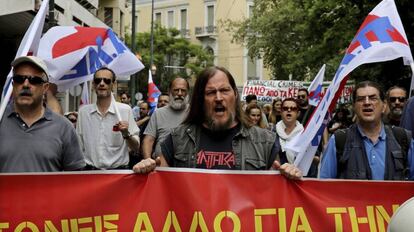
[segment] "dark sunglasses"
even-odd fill
[[[406,97],[389,97],[389,101],[393,103],[395,103],[397,100],[398,98],[399,102],[405,102],[406,101]]]
[[[298,95],[298,99],[305,99],[306,97],[306,95]]]
[[[38,85],[42,84],[46,82],[42,77],[35,76],[21,75],[14,75],[12,78],[14,83],[21,84],[23,84],[25,81],[27,79],[31,85]]]
[[[104,82],[104,83],[108,85],[112,83],[112,79],[103,78],[95,77],[97,78],[93,78],[95,79],[93,80],[96,85],[99,85],[103,80]]]
[[[286,111],[290,111],[288,110],[292,111],[296,111],[299,109],[296,107],[287,107],[285,106],[281,108],[283,109],[281,110]]]

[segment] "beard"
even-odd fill
[[[231,112],[228,118],[224,123],[220,123],[215,120],[211,116],[207,116],[206,124],[208,128],[209,129],[214,132],[224,131],[228,129],[230,129],[231,126],[235,120],[235,116],[234,113]]]
[[[189,100],[189,96],[187,94],[187,96],[183,98],[184,97],[174,97],[171,93],[170,95],[170,99],[174,99],[169,103],[170,107],[174,110],[183,110],[185,109],[187,105]]]
[[[403,109],[398,107],[396,107],[392,109],[390,113],[392,117],[397,118],[401,117],[403,112]]]

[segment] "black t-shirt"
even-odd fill
[[[202,127],[200,134],[200,149],[197,154],[196,168],[213,169],[236,169],[236,164],[235,155],[232,148],[232,141],[234,137],[240,129],[239,124],[238,126],[231,128],[227,130],[217,132],[209,130],[209,129]]]

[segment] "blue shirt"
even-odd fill
[[[359,133],[361,133],[370,168],[371,168],[372,178],[374,180],[384,180],[385,168],[386,138],[386,134],[383,126],[382,126],[380,134],[378,141],[374,143],[363,133],[359,127],[358,128]],[[330,139],[326,150],[323,155],[321,164],[320,173],[320,178],[337,178],[337,165],[336,148],[335,137],[333,134]],[[410,147],[408,153],[408,165],[410,168],[410,172],[409,179],[414,181],[414,162],[413,158],[414,144],[414,140],[411,141]]]

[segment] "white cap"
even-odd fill
[[[43,71],[46,75],[48,80],[49,75],[47,66],[43,60],[41,58],[33,56],[23,56],[16,58],[11,64],[13,68],[14,68],[20,64],[25,62],[33,64]]]

